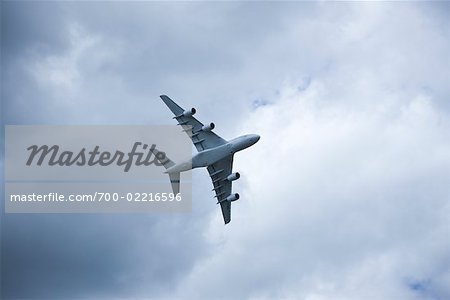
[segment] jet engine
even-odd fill
[[[240,178],[240,174],[238,172],[234,172],[236,173],[233,173],[229,175],[228,175],[226,179],[229,181],[233,181],[238,179]]]
[[[204,131],[210,131],[214,129],[215,128],[215,124],[213,123],[209,123],[211,124],[205,125],[203,126],[201,130]]]
[[[229,195],[226,199],[227,201],[232,202],[238,200],[240,196],[238,195],[240,194],[237,193]]]
[[[192,108],[189,110],[184,111],[183,116],[188,117],[190,117],[196,113],[196,109],[194,108]]]

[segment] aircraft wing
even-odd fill
[[[231,155],[226,157],[207,167],[209,173],[212,180],[217,199],[220,204],[225,224],[229,223],[231,220],[231,203],[225,199],[231,194],[232,186],[232,182],[226,179],[228,175],[232,173],[233,156]]]
[[[174,119],[176,119],[178,123],[188,135],[191,139],[194,145],[199,152],[207,149],[216,147],[226,143],[224,139],[220,137],[210,130],[202,130],[203,124],[191,115],[184,115],[185,110],[178,105],[166,95],[162,95],[160,96],[163,101],[175,115]]]

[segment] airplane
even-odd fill
[[[232,182],[240,178],[239,172],[232,172],[233,158],[234,154],[255,144],[261,137],[256,134],[247,134],[228,141],[220,137],[212,131],[215,127],[214,123],[205,125],[200,122],[193,116],[196,112],[195,108],[186,111],[182,108],[166,95],[159,96],[172,112],[175,116],[173,117],[188,135],[192,141],[198,152],[191,159],[179,163],[175,163],[166,156],[160,162],[166,169],[165,173],[169,174],[170,179],[173,191],[175,195],[179,193],[180,187],[180,172],[187,171],[195,168],[206,167],[208,171],[212,181],[217,200],[220,205],[225,225],[231,221],[231,202],[238,200],[240,197],[238,193],[232,193]],[[153,149],[155,156],[160,158],[158,149]]]

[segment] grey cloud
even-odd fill
[[[403,111],[403,117],[392,119],[389,113],[374,109],[366,112],[360,108],[355,115],[346,105],[319,107],[322,86],[314,82],[306,91],[298,91],[295,85],[286,89],[273,105],[259,107],[243,125],[246,130],[260,132],[264,138],[252,153],[245,153],[235,160],[244,174],[256,170],[247,180],[242,193],[249,200],[234,206],[240,208],[234,221],[237,226],[226,233],[212,223],[208,236],[216,245],[217,252],[198,264],[190,276],[180,286],[176,296],[185,295],[197,298],[242,298],[358,299],[362,298],[379,299],[394,298],[413,299],[422,293],[431,299],[449,296],[448,288],[442,286],[442,278],[448,278],[448,255],[449,241],[446,237],[448,202],[448,140],[446,129],[449,123],[446,114],[434,109],[431,103],[417,99],[404,108],[399,102],[390,109]],[[222,285],[222,277],[208,281],[208,288],[203,284],[206,279],[220,272],[227,274],[227,282],[232,288],[222,291],[219,297],[216,292]],[[429,281],[427,293],[410,288],[411,281]],[[283,133],[275,126],[284,120],[292,120],[284,124]],[[270,121],[266,124],[255,122],[260,118]]]
[[[2,64],[7,64],[18,61],[13,59],[27,54],[31,47],[37,47],[40,52],[47,54],[57,53],[69,46],[68,41],[64,33],[64,26],[65,24],[63,7],[57,3],[48,3],[33,4],[21,2],[3,2],[1,14],[2,58]],[[55,26],[58,24],[63,26]]]
[[[239,133],[259,133],[263,136],[255,148],[235,157],[235,168],[244,174],[234,187],[243,197],[234,207],[232,224],[224,228],[212,196],[211,184],[204,171],[194,172],[194,212],[189,215],[2,215],[2,291],[4,298],[25,297],[52,298],[221,298],[366,299],[399,298],[407,299],[448,297],[448,242],[443,235],[448,199],[448,140],[448,4],[398,3],[110,3],[30,3],[2,2],[1,69],[3,123],[10,124],[172,124],[171,115],[158,100],[158,95],[165,92],[185,106],[196,106],[200,120],[216,122],[217,132],[227,138]]]
[[[78,215],[4,215],[2,227],[2,294],[4,298],[93,298],[128,297],[145,288],[149,297],[155,297],[169,289],[188,271],[199,257],[205,254],[206,247],[199,233],[197,225],[186,216],[112,215]]]
[[[78,86],[73,95],[63,90],[61,95],[50,95],[60,112],[65,114],[64,119],[76,122],[85,111],[94,111],[103,122],[108,122],[102,111],[122,122],[133,122],[139,116],[131,109],[125,108],[120,115],[114,107],[125,106],[155,107],[151,99],[164,92],[194,104],[207,103],[212,100],[232,117],[230,103],[249,110],[250,104],[241,104],[243,97],[238,93],[242,88],[252,91],[254,86],[249,80],[261,87],[260,78],[255,78],[252,70],[246,75],[247,57],[252,57],[251,63],[266,69],[272,63],[264,57],[259,58],[258,54],[268,38],[286,29],[283,20],[306,14],[306,8],[311,5],[299,7],[291,4],[279,6],[271,3],[257,5],[221,3],[212,4],[144,3],[112,3],[106,6],[98,3],[68,3],[54,13],[50,10],[48,20],[53,30],[49,31],[36,25],[37,31],[56,32],[50,36],[64,35],[66,43],[72,46],[63,48],[49,42],[49,48],[60,50],[53,53],[40,52],[41,40],[27,41],[27,49],[36,55],[22,55],[22,64],[14,66],[14,75],[29,79],[27,86],[36,85],[36,80],[30,73],[36,63],[42,64],[49,60],[63,61],[72,59],[73,69],[81,75],[71,81]],[[80,52],[78,58],[70,58],[70,52],[86,39],[94,39],[93,45]],[[49,93],[42,86],[35,86],[27,90],[33,90],[33,99],[42,95],[43,101],[48,101]],[[78,40],[71,37],[70,28],[79,28]],[[84,121],[92,122],[94,113],[86,114]],[[273,78],[278,75],[264,71],[263,77]],[[54,64],[43,69],[55,69]],[[206,106],[207,112],[212,111],[212,107]],[[17,95],[24,99],[30,95]],[[28,10],[33,10],[34,6],[30,4]],[[33,74],[45,77],[49,74]],[[54,113],[50,119],[58,118]],[[17,39],[27,39],[19,35]],[[247,78],[242,78],[243,72]],[[74,102],[78,105],[68,105]]]

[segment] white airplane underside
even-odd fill
[[[232,192],[232,181],[239,179],[240,173],[232,173],[233,155],[239,151],[249,147],[257,142],[260,137],[255,134],[246,135],[227,141],[214,133],[214,123],[204,125],[193,116],[196,112],[195,108],[186,111],[178,105],[166,95],[161,95],[160,97],[173,113],[178,123],[188,135],[191,139],[198,152],[190,160],[176,164],[167,157],[161,162],[169,175],[174,194],[178,194],[180,189],[180,172],[186,171],[195,168],[206,167],[208,171],[212,181],[218,202],[220,204],[225,224],[231,222],[231,202],[235,201],[239,199],[239,194]]]

